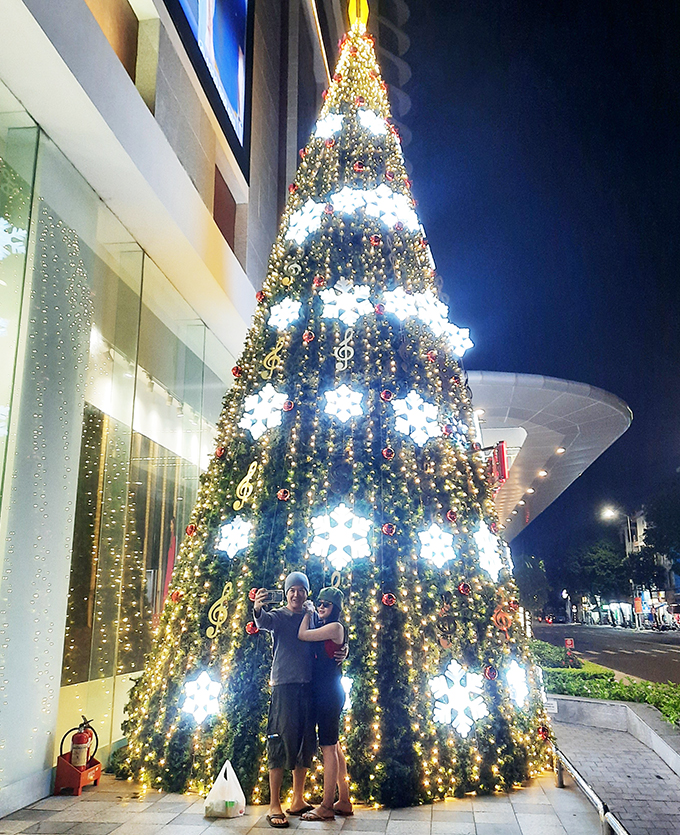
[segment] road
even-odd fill
[[[665,632],[659,633],[651,631],[638,632],[628,629],[594,626],[533,623],[535,638],[563,647],[565,637],[573,637],[575,642],[575,652],[583,658],[613,669],[651,681],[680,683],[680,632]]]

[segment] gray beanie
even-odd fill
[[[291,587],[295,585],[299,585],[303,586],[308,594],[310,589],[309,581],[307,577],[304,573],[297,571],[292,571],[286,578],[284,584],[284,591],[286,594]]]

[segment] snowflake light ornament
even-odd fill
[[[310,553],[323,558],[327,557],[334,568],[339,571],[343,569],[351,559],[357,559],[370,556],[370,547],[367,539],[372,523],[368,519],[354,515],[345,504],[341,502],[331,513],[312,518],[312,524],[314,531],[314,537],[310,546]]]
[[[363,409],[361,403],[363,396],[360,392],[355,392],[344,383],[335,390],[327,391],[325,395],[327,401],[324,410],[326,413],[336,417],[344,424],[351,417],[363,414]]]
[[[289,221],[289,226],[286,238],[295,241],[298,245],[302,245],[309,235],[317,230],[320,226],[325,204],[316,202],[309,197],[302,207],[291,214]]]
[[[301,303],[288,297],[271,307],[270,314],[268,321],[269,326],[275,328],[280,331],[286,329],[290,324],[298,319],[300,315]]]
[[[482,695],[483,685],[483,678],[481,674],[468,672],[456,660],[452,660],[443,674],[430,680],[429,685],[435,699],[433,718],[438,723],[450,725],[465,739],[469,732],[478,720],[488,715],[488,710]]]
[[[385,135],[387,132],[387,126],[385,120],[378,114],[370,110],[358,110],[358,118],[361,125],[375,135]]]
[[[243,417],[238,424],[239,428],[247,429],[256,441],[265,431],[281,424],[283,403],[288,399],[288,394],[277,392],[271,384],[267,383],[259,393],[251,395],[245,398],[245,408]]]
[[[393,191],[383,183],[374,189],[353,189],[345,185],[341,190],[330,196],[330,200],[335,211],[350,214],[358,209],[364,209],[367,216],[377,218],[389,228],[400,222],[411,231],[415,232],[420,228],[420,224],[407,196]]]
[[[438,410],[436,405],[425,401],[417,392],[411,390],[404,399],[392,400],[391,404],[397,417],[395,421],[395,428],[403,434],[411,437],[418,446],[422,446],[431,438],[441,434],[441,429],[437,420]]]
[[[433,522],[428,530],[418,532],[418,536],[421,542],[421,557],[432,561],[437,568],[442,568],[445,563],[450,560],[455,558],[456,554],[453,548],[453,535],[446,532]]]
[[[353,326],[359,317],[373,312],[375,306],[369,301],[370,289],[367,285],[353,285],[343,277],[331,288],[321,291],[319,295],[324,303],[322,314],[323,318],[336,318],[349,326]]]
[[[393,314],[402,322],[407,318],[416,316],[418,311],[415,295],[407,293],[402,287],[398,287],[393,290],[384,293],[384,301],[386,312]]]
[[[27,231],[13,225],[3,217],[0,217],[0,261],[12,254],[24,254],[26,250],[25,245],[26,245]]]
[[[361,190],[353,189],[345,185],[342,189],[331,196],[330,200],[335,210],[344,214],[350,214],[359,208],[364,206],[365,202],[364,194]]]
[[[235,557],[239,552],[247,547],[252,526],[252,523],[237,516],[235,519],[228,523],[223,524],[220,528],[218,541],[215,547],[219,551],[226,552],[230,558]]]
[[[521,667],[514,658],[509,666],[505,676],[506,682],[510,691],[511,697],[518,707],[523,707],[529,692],[527,681],[527,673],[525,669]]]
[[[473,535],[479,555],[480,566],[489,573],[494,581],[497,581],[499,573],[503,565],[502,561],[498,552],[499,544],[499,538],[493,534],[486,525],[481,524]]]
[[[350,695],[353,682],[353,679],[347,676],[343,675],[341,678],[341,684],[345,693],[345,701],[343,706],[343,710],[347,710],[351,709],[352,704]]]
[[[329,114],[322,119],[319,119],[316,124],[315,137],[325,139],[329,138],[339,131],[342,128],[343,118],[342,114]]]
[[[200,724],[210,715],[217,713],[219,709],[218,698],[222,685],[218,682],[213,682],[207,672],[203,671],[195,680],[186,682],[184,686],[186,697],[181,711],[192,714],[196,722]]]
[[[465,328],[460,328],[455,325],[450,324],[447,329],[447,338],[452,351],[461,359],[467,350],[475,346],[469,335],[469,329]]]
[[[451,437],[454,443],[458,448],[463,449],[470,443],[469,431],[469,427],[465,421],[461,419],[459,419],[452,422],[453,431]]]
[[[432,292],[427,291],[423,293],[418,293],[414,295],[417,311],[418,318],[428,326],[435,336],[440,336],[446,332],[449,326],[448,317],[448,309],[445,304],[438,299]]]

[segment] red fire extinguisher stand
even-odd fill
[[[54,795],[60,795],[65,788],[72,789],[75,796],[81,796],[83,786],[93,783],[96,787],[101,776],[101,763],[93,757],[98,748],[98,736],[85,716],[81,716],[83,721],[79,726],[69,729],[61,739],[60,748],[60,754],[58,758],[54,791]],[[64,753],[63,748],[66,738],[72,731],[76,731],[71,741],[71,751]],[[94,750],[90,751],[93,738],[95,742]]]

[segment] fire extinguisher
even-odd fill
[[[71,740],[70,761],[71,765],[81,771],[86,770],[91,759],[97,751],[98,745],[98,737],[95,730],[91,727],[90,722],[85,716],[82,716],[82,722],[76,727],[69,729],[62,738],[60,746],[60,755],[63,756],[63,745],[66,738],[72,731],[76,731]],[[90,751],[94,739],[95,745],[94,750]]]

